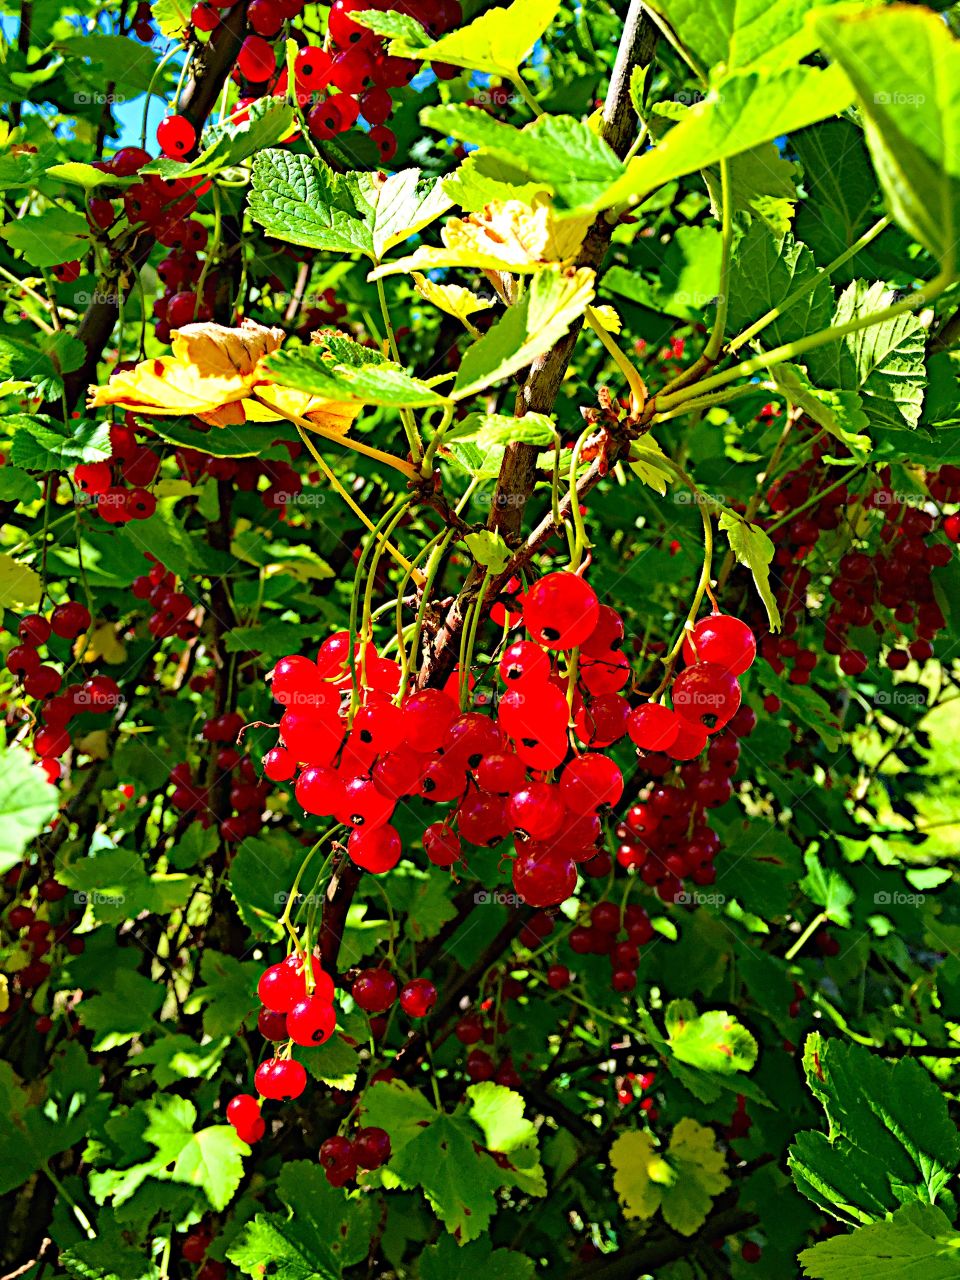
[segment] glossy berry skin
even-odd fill
[[[669,708],[657,703],[647,703],[631,711],[627,724],[628,735],[638,748],[645,751],[669,751],[679,735],[680,725],[677,714]]]
[[[335,987],[332,977],[323,970],[319,958],[315,955],[311,957],[312,981],[312,995],[329,1005],[333,1003]],[[293,973],[300,984],[298,988],[298,999],[306,994],[305,956],[293,951],[282,963],[284,967]]]
[[[558,786],[542,782],[532,782],[524,788],[511,795],[506,805],[506,816],[513,828],[524,833],[533,840],[546,840],[558,832],[564,820],[565,810]]]
[[[319,1152],[319,1162],[330,1180],[333,1174],[345,1174],[344,1182],[351,1179],[356,1175],[357,1163],[354,1154],[353,1144],[345,1137],[338,1135],[332,1135],[321,1144]],[[342,1181],[334,1185],[343,1185]]]
[[[460,839],[456,832],[446,823],[431,823],[423,832],[423,848],[430,862],[437,867],[450,867],[460,860],[462,855]]]
[[[306,1046],[320,1045],[330,1038],[336,1026],[336,1014],[333,1007],[316,996],[311,996],[298,1001],[287,1015],[286,1022],[289,1036],[295,1043]]]
[[[547,984],[554,990],[561,990],[569,986],[571,979],[570,970],[564,965],[556,964],[550,966],[547,971]]]
[[[172,159],[182,159],[193,149],[197,137],[195,128],[184,116],[170,115],[160,122],[157,129],[157,142],[163,154]]]
[[[297,780],[294,793],[298,802],[306,812],[319,816],[329,816],[334,814],[346,800],[346,790],[342,778],[336,770],[324,765],[311,765],[302,770]]]
[[[272,1042],[280,1042],[289,1038],[286,1027],[286,1014],[277,1012],[264,1007],[260,1011],[258,1015],[258,1030],[265,1039]]]
[[[404,736],[407,744],[415,750],[425,754],[439,749],[444,743],[449,730],[457,716],[457,707],[453,700],[439,690],[426,689],[413,694],[406,698],[402,706],[404,721]]]
[[[263,1097],[274,1100],[293,1100],[302,1094],[306,1085],[306,1071],[300,1063],[292,1059],[280,1059],[274,1058],[261,1063],[255,1073],[254,1083],[257,1090]]]
[[[388,1011],[397,999],[398,985],[394,976],[384,969],[368,969],[361,972],[354,981],[351,991],[354,1000],[361,1009],[368,1013],[379,1014]]]
[[[566,900],[574,891],[577,879],[576,866],[571,858],[560,855],[552,855],[535,846],[518,853],[513,866],[512,877],[514,889],[528,905],[535,907],[546,907],[556,905]]]
[[[699,621],[684,639],[683,648],[684,661],[689,664],[700,662],[718,665],[734,677],[743,674],[753,663],[757,653],[756,639],[751,629],[738,619],[731,616],[715,613]]]
[[[403,987],[400,993],[400,1005],[404,1012],[411,1018],[424,1018],[436,1004],[437,992],[433,983],[425,978],[414,979]]]
[[[250,1094],[240,1094],[231,1099],[226,1108],[226,1115],[228,1122],[234,1125],[242,1123],[248,1123],[259,1118],[261,1114],[259,1101]]]
[[[560,796],[568,811],[578,816],[594,812],[601,808],[616,805],[623,793],[623,777],[617,765],[606,756],[599,754],[579,756],[566,766],[561,777],[559,787]]]
[[[531,679],[544,681],[549,678],[551,667],[549,656],[540,646],[530,641],[521,640],[513,643],[505,651],[500,660],[498,668],[500,677],[508,686],[515,685],[524,680]]]
[[[265,81],[273,74],[276,68],[276,58],[273,47],[269,42],[258,35],[251,35],[244,40],[237,55],[237,68],[245,79],[258,83]]]
[[[674,709],[682,718],[713,733],[723,728],[736,712],[740,704],[741,692],[736,678],[719,665],[701,662],[688,667],[675,678],[671,693]]]
[[[347,842],[347,852],[356,865],[373,874],[382,874],[394,868],[399,861],[402,854],[402,844],[399,834],[391,824],[384,824],[372,828],[354,829]]]
[[[305,986],[302,976],[298,976],[294,969],[281,962],[271,966],[262,974],[258,984],[257,993],[263,1005],[268,1009],[278,1013],[287,1014],[305,994]]]
[[[577,647],[590,636],[596,626],[599,614],[599,604],[596,594],[585,580],[572,573],[561,571],[546,575],[540,579],[527,591],[523,607],[524,624],[533,639],[548,648],[565,650]]]
[[[35,647],[44,644],[49,640],[52,630],[49,622],[41,614],[25,615],[18,624],[17,633],[20,640],[25,644]]]
[[[37,649],[29,645],[22,644],[13,646],[7,653],[5,664],[8,671],[17,676],[26,677],[33,675],[41,669],[41,659]]]
[[[367,1126],[359,1130],[353,1142],[353,1153],[357,1164],[360,1168],[371,1170],[381,1167],[389,1161],[391,1154],[391,1144],[389,1134],[382,1128],[375,1126]]]
[[[65,639],[76,639],[90,627],[91,617],[89,610],[82,603],[75,601],[56,606],[50,617],[50,625],[54,634]]]
[[[296,771],[296,761],[284,748],[278,746],[265,753],[262,763],[265,776],[273,782],[284,782],[292,779]]]

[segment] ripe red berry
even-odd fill
[[[595,812],[601,808],[616,805],[623,793],[623,777],[619,768],[611,759],[600,754],[579,756],[566,766],[561,777],[559,787],[560,796],[568,811],[578,816]]]
[[[713,733],[722,728],[732,717],[740,706],[741,690],[736,678],[717,664],[700,662],[686,668],[675,678],[671,692],[671,697],[675,711],[684,719]]]
[[[306,1085],[306,1071],[297,1060],[273,1058],[261,1063],[255,1073],[254,1081],[258,1092],[265,1098],[276,1100],[293,1100],[301,1095]]]
[[[515,890],[528,905],[536,907],[546,907],[556,905],[570,897],[576,885],[577,876],[575,863],[567,856],[550,854],[537,845],[532,845],[519,852],[513,864],[512,881]]]
[[[162,152],[169,158],[182,159],[191,151],[196,142],[196,130],[189,120],[180,115],[171,115],[162,120],[157,128],[157,142]]]
[[[560,964],[556,964],[549,967],[546,974],[548,985],[554,990],[562,990],[570,984],[571,978],[570,970],[564,965]]]
[[[579,645],[588,638],[596,626],[599,614],[599,604],[596,594],[585,580],[570,572],[554,572],[540,579],[527,591],[523,607],[524,624],[534,640],[552,649],[570,649]]]
[[[300,774],[297,780],[294,793],[298,802],[306,812],[319,816],[330,816],[337,812],[346,799],[346,790],[342,778],[336,770],[324,765],[313,765],[305,768]],[[283,756],[289,761],[291,755],[284,751]]]
[[[258,1014],[258,1030],[263,1037],[272,1042],[280,1042],[289,1038],[286,1026],[286,1014],[263,1007]]]
[[[351,990],[354,1000],[361,1009],[368,1013],[378,1014],[386,1012],[394,1003],[397,997],[398,985],[394,976],[384,969],[367,969],[362,971],[354,981]]]
[[[91,616],[89,610],[81,602],[71,601],[58,606],[53,611],[50,617],[50,625],[54,634],[66,639],[75,639],[87,630],[91,622]]]
[[[683,649],[684,660],[689,664],[697,662],[714,664],[720,666],[734,676],[742,674],[751,666],[756,656],[756,639],[751,629],[736,617],[715,613],[700,620],[684,638]]]
[[[291,1039],[298,1044],[306,1046],[314,1046],[322,1044],[329,1039],[336,1027],[336,1014],[333,1006],[315,995],[299,1000],[286,1016],[287,1030]]]
[[[384,1129],[374,1126],[367,1126],[359,1130],[353,1142],[353,1153],[357,1164],[360,1168],[371,1170],[381,1167],[389,1161],[391,1154],[391,1144],[389,1135]]]
[[[237,55],[236,64],[243,78],[256,83],[261,83],[267,80],[276,70],[276,58],[273,46],[259,35],[250,35],[244,40]]]
[[[459,861],[462,855],[460,839],[456,832],[446,824],[438,822],[429,825],[423,832],[423,848],[430,862],[437,867],[449,867]]]
[[[564,820],[565,810],[558,786],[535,781],[510,796],[506,808],[506,815],[511,825],[534,840],[546,840],[558,832]]]
[[[404,1012],[411,1018],[421,1018],[427,1015],[437,1002],[437,992],[433,983],[426,979],[419,978],[412,980],[403,987],[400,993],[400,1005]]]
[[[288,1013],[305,994],[304,980],[289,966],[282,963],[272,965],[264,971],[258,983],[257,993],[263,1005],[277,1013]]]
[[[50,623],[41,614],[24,615],[18,624],[17,633],[20,640],[25,644],[35,647],[44,644],[49,640],[51,633]]]
[[[354,829],[347,842],[347,850],[351,858],[359,867],[373,874],[382,874],[394,868],[399,861],[402,854],[402,844],[399,834],[392,825],[386,824],[370,828]]]

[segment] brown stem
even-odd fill
[[[750,1228],[759,1221],[758,1214],[735,1208],[729,1208],[715,1212],[709,1216],[694,1236],[686,1236],[671,1232],[656,1240],[645,1239],[632,1246],[622,1250],[605,1261],[594,1259],[589,1263],[568,1272],[566,1280],[633,1280],[637,1277],[652,1273],[671,1262],[681,1258],[692,1258],[698,1248]]]

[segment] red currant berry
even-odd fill
[[[566,650],[576,647],[588,638],[596,626],[599,614],[599,604],[596,594],[585,580],[570,572],[554,572],[540,579],[527,591],[523,609],[524,624],[533,639],[549,648]]]
[[[398,985],[395,978],[385,969],[367,969],[362,971],[354,981],[351,990],[354,1001],[364,1012],[376,1014],[383,1013],[390,1009],[396,1000],[398,992]]]
[[[157,129],[157,142],[164,155],[174,159],[182,159],[191,151],[196,142],[196,129],[185,116],[171,115],[160,122]]]
[[[419,978],[412,980],[403,987],[400,993],[400,1006],[407,1015],[412,1018],[424,1018],[436,1004],[437,992],[433,983],[426,979]]]

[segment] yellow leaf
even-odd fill
[[[5,974],[0,974],[0,1013],[5,1012],[9,1007],[9,1003],[8,981]]]
[[[672,477],[667,458],[659,444],[650,436],[645,436],[631,445],[629,465],[632,471],[646,484],[657,491],[661,496],[665,495],[668,482]]]
[[[571,262],[579,249],[591,221],[587,216],[558,219],[551,205],[541,201],[528,204],[518,200],[492,202],[464,218],[450,218],[441,230],[442,248],[420,246],[413,255],[383,265],[372,273],[370,278],[416,269],[453,266],[519,273],[535,271],[549,264]]]
[[[419,272],[413,272],[412,277],[416,291],[420,296],[454,318],[464,321],[470,316],[492,306],[492,300],[479,298],[470,289],[456,285],[435,283]]]
[[[595,319],[599,322],[606,332],[616,335],[620,333],[622,328],[622,321],[616,309],[609,304],[606,304],[592,308]]]
[[[31,568],[18,562],[8,554],[0,554],[0,607],[31,606],[35,605],[40,601],[42,586],[40,576]]]
[[[95,760],[107,760],[110,754],[108,734],[106,730],[94,730],[75,740],[74,746],[80,752]]]
[[[215,427],[238,425],[246,421],[275,421],[292,412],[329,431],[344,435],[357,415],[359,407],[329,401],[274,384],[262,365],[264,358],[280,348],[285,332],[246,320],[235,328],[204,322],[185,326],[172,335],[173,356],[139,362],[133,369],[113,374],[105,388],[90,387],[89,407],[116,406],[155,416],[195,416]],[[271,400],[280,411],[275,413],[252,399],[255,393]]]
[[[650,1135],[637,1131],[622,1134],[611,1147],[610,1158],[614,1171],[614,1185],[627,1218],[651,1218],[660,1208],[665,1222],[681,1234],[692,1235],[702,1224],[711,1210],[713,1199],[730,1184],[724,1171],[725,1157],[717,1148],[713,1131],[686,1116],[675,1126],[666,1153],[658,1152]]]
[[[81,636],[74,645],[74,658],[84,662],[91,662],[101,660],[109,664],[121,664],[127,659],[127,651],[119,637],[115,625],[108,622],[100,622],[91,632],[88,637]]]

